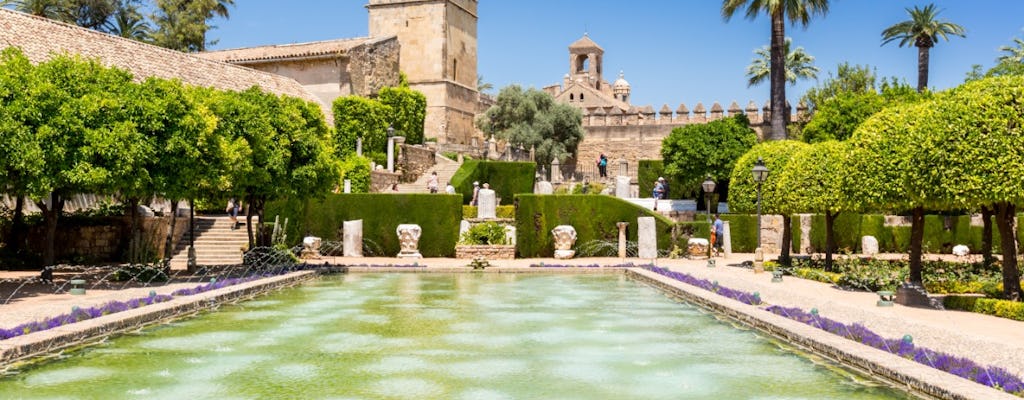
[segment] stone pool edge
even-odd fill
[[[841,363],[887,381],[897,387],[916,395],[923,395],[935,398],[963,400],[1020,399],[1016,396],[918,363],[850,340],[793,320],[771,313],[757,306],[748,305],[637,267],[625,271],[626,277],[654,287],[672,296],[678,297],[743,325],[753,328],[813,353]]]
[[[253,298],[278,289],[295,285],[314,278],[319,275],[317,271],[299,271],[283,275],[270,277],[188,296],[176,297],[168,301],[145,306],[7,339],[0,342],[0,371],[13,364],[36,357],[44,356],[99,340],[108,336],[137,329],[164,321],[179,318],[225,304]]]

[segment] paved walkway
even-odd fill
[[[657,265],[703,278],[717,281],[723,286],[752,292],[757,291],[766,303],[804,309],[817,308],[821,316],[847,323],[861,323],[887,338],[899,338],[911,334],[916,345],[969,358],[981,364],[1000,366],[1017,375],[1024,374],[1024,322],[959,311],[944,311],[898,306],[876,307],[878,296],[872,293],[844,291],[823,283],[787,276],[783,283],[771,283],[771,273],[756,274],[738,264],[753,259],[751,254],[735,254],[727,259],[717,258],[717,268],[707,268],[705,260],[657,260]],[[0,327],[9,328],[21,323],[66,313],[74,306],[87,307],[115,300],[124,300],[145,296],[152,290],[165,294],[182,287],[192,287],[198,283],[183,283],[158,287],[112,291],[91,290],[86,296],[56,295],[37,296],[0,306]],[[325,258],[317,261],[349,265],[408,265],[414,263],[428,267],[455,267],[468,265],[469,260],[431,258],[415,260],[388,258]],[[625,263],[646,264],[645,259],[585,258],[570,260],[541,259],[495,260],[490,263],[495,267],[523,267],[543,263],[547,265],[616,265]]]

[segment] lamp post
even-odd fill
[[[710,195],[714,192],[716,185],[709,174],[706,179],[702,184],[702,188],[705,194],[706,200],[706,207],[707,219],[709,223],[711,223],[710,202]]]
[[[760,156],[752,169],[753,178],[757,185],[757,247],[761,248],[761,185],[767,178],[769,171],[765,165],[763,160]]]

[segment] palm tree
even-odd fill
[[[489,91],[494,88],[493,84],[485,81],[483,75],[478,75],[477,84],[477,88],[478,92],[484,93]]]
[[[792,25],[799,22],[806,28],[812,15],[817,14],[823,15],[827,13],[829,5],[829,0],[723,0],[722,15],[728,21],[740,8],[745,8],[745,16],[749,19],[754,19],[761,13],[768,14],[771,18],[770,72],[771,113],[771,132],[770,139],[778,140],[787,139],[786,122],[789,116],[784,114],[786,100],[785,95],[785,61],[786,53],[784,52],[785,22],[787,18]]]
[[[940,11],[933,4],[929,4],[923,8],[915,7],[906,9],[912,19],[891,26],[882,31],[883,45],[899,39],[899,46],[903,47],[912,43],[918,50],[918,81],[917,90],[921,92],[927,89],[929,65],[929,54],[930,50],[940,38],[949,40],[948,34],[965,37],[965,29],[961,26],[947,21],[935,19]]]
[[[112,34],[131,39],[143,42],[147,42],[151,40],[152,28],[146,19],[139,11],[138,0],[118,0],[109,31]]]
[[[13,9],[21,12],[50,19],[62,21],[66,21],[68,17],[67,9],[63,1],[59,0],[0,0],[0,7],[12,6]]]
[[[784,43],[784,49],[786,54],[785,69],[786,82],[793,84],[799,79],[817,79],[819,68],[813,65],[815,58],[807,53],[802,47],[798,47],[790,52],[792,40],[787,37]],[[754,86],[762,83],[770,77],[770,50],[769,46],[764,46],[755,51],[756,56],[746,70],[746,74],[748,78],[748,87]]]
[[[1014,46],[1004,46],[1000,47],[1000,51],[1007,53],[997,58],[997,62],[1001,63],[1005,62],[1012,63],[1020,63],[1024,62],[1024,39],[1018,38],[1014,38]]]

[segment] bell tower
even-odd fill
[[[406,76],[412,89],[422,92],[427,98],[427,113],[424,130],[425,138],[436,138],[439,143],[469,143],[475,132],[473,121],[476,113],[479,94],[477,90],[477,12],[478,0],[370,0],[366,7],[369,13],[369,34],[373,37],[397,36],[401,48],[399,68]]]
[[[602,74],[603,49],[598,45],[585,33],[582,38],[569,45],[570,61],[570,70],[569,75],[571,80],[588,84],[596,89],[601,90]]]

